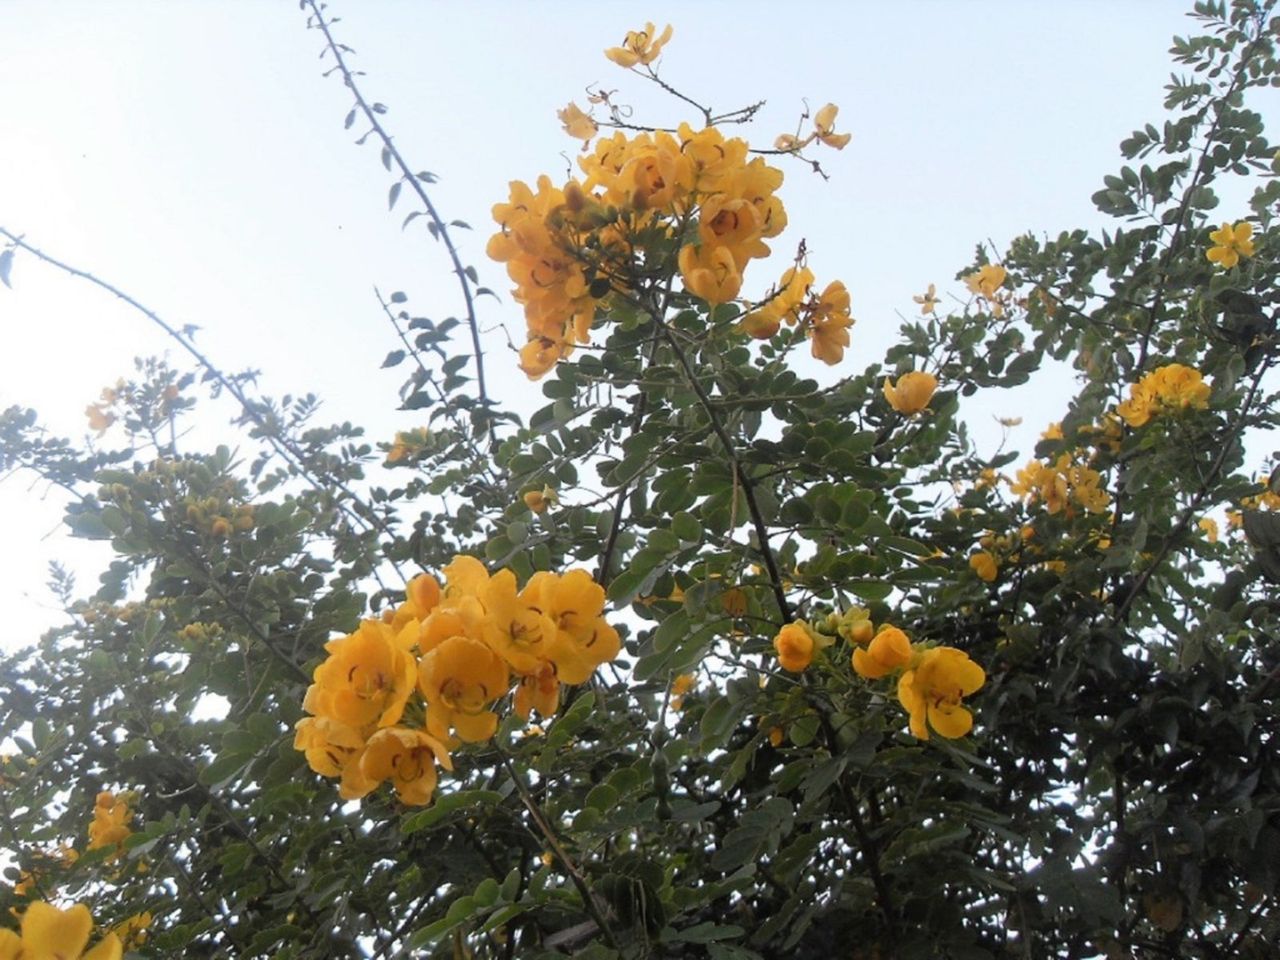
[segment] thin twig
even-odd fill
[[[388,536],[395,535],[372,507],[368,505],[338,477],[312,469],[304,452],[291,440],[277,432],[275,426],[261,411],[234,379],[230,378],[181,332],[139,301],[112,284],[90,273],[59,260],[26,242],[23,235],[16,235],[0,225],[0,235],[8,238],[12,245],[30,253],[38,259],[73,276],[87,281],[128,304],[160,328],[181,347],[224,389],[239,403],[245,417],[257,426],[266,440],[275,451],[295,466],[304,478],[320,491],[338,490],[349,498],[351,505],[360,507],[357,512],[338,500],[339,508],[368,529],[375,529]],[[388,562],[403,579],[402,574],[395,562],[388,558]]]
[[[336,42],[316,0],[304,0],[327,42],[327,50],[331,52],[347,86],[372,130],[382,142],[384,151],[400,170],[403,180],[417,196],[435,229],[433,233],[444,243],[462,292],[472,341],[476,369],[478,400],[486,407],[489,402],[486,386],[479,327],[474,304],[475,296],[470,280],[447,226],[422,186],[420,179],[408,166],[379,120],[378,113],[365,99],[356,84],[353,73],[347,65],[342,52],[344,47]]]

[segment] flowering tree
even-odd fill
[[[389,203],[410,202],[452,259],[466,320],[433,324],[395,293],[380,304],[399,342],[384,365],[410,367],[401,399],[426,422],[375,451],[352,426],[315,426],[313,398],[264,399],[166,326],[198,366],[190,373],[151,360],[87,411],[118,449],[94,454],[44,435],[28,410],[3,414],[3,467],[33,470],[73,495],[67,519],[76,535],[110,540],[116,556],[91,598],[57,583],[73,622],[2,662],[0,800],[15,930],[0,932],[0,957],[167,956],[707,957],[716,960],[847,954],[863,958],[1268,957],[1280,940],[1280,769],[1275,754],[1280,688],[1280,486],[1247,470],[1246,447],[1275,424],[1277,155],[1250,98],[1280,81],[1270,3],[1196,4],[1202,32],[1172,48],[1190,76],[1169,85],[1165,120],[1134,131],[1094,202],[1122,222],[1112,231],[1019,237],[958,272],[965,305],[944,314],[933,284],[884,360],[824,386],[796,371],[799,355],[839,366],[854,325],[844,284],[812,273],[783,206],[783,164],[814,168],[849,142],[830,104],[763,149],[736,135],[754,107],[717,115],[658,75],[658,54],[678,55],[671,28],[631,31],[608,59],[673,94],[688,117],[675,125],[638,126],[603,91],[560,114],[567,133],[585,142],[576,178],[511,184],[487,250],[508,272],[529,333],[517,360],[549,402],[525,419],[491,401],[475,304],[484,294],[432,198],[384,128],[385,106],[365,100],[321,5],[302,4],[330,59],[393,175]],[[1073,364],[1079,387],[1029,456],[976,451],[960,418],[967,397],[1029,382],[1050,358]],[[196,380],[237,401],[254,458],[177,452],[172,426],[191,410]],[[19,265],[74,269],[5,229],[0,280]],[[1222,182],[1245,204],[1210,222]]]

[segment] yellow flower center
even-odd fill
[[[482,684],[467,684],[455,678],[450,678],[441,685],[441,698],[451,710],[469,715],[474,715],[484,712],[485,705],[489,699],[486,687]]]

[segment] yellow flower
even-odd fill
[[[982,551],[969,556],[969,565],[980,578],[988,583],[997,579],[998,565],[994,556],[990,552]]]
[[[584,683],[600,664],[614,659],[621,650],[621,642],[617,631],[602,618],[606,592],[585,570],[574,569],[561,576],[545,572],[536,573],[521,593],[521,599],[548,617],[555,629],[545,656],[555,664],[560,681],[569,684]]]
[[[925,293],[921,295],[913,296],[913,301],[921,306],[921,315],[925,315],[934,314],[936,305],[941,301],[936,296],[936,289],[935,285],[931,283]]]
[[[91,950],[85,951],[93,926],[92,916],[84,904],[76,904],[64,911],[45,902],[35,902],[28,907],[21,917],[21,937],[8,930],[0,931],[0,959],[5,960],[104,960],[120,960],[122,953],[122,943],[114,933],[109,933]]]
[[[418,666],[418,687],[427,703],[427,730],[434,737],[447,741],[450,728],[456,730],[458,737],[467,742],[480,742],[489,738],[497,731],[498,717],[487,706],[508,692],[509,678],[507,664],[483,642],[464,636],[455,636],[445,640],[423,657]]]
[[[872,640],[867,648],[858,647],[854,650],[851,661],[853,669],[861,676],[867,679],[879,679],[894,671],[905,667],[911,662],[913,653],[909,639],[903,631],[896,627],[884,625]]]
[[[306,716],[295,724],[294,748],[304,752],[309,766],[315,772],[326,777],[341,777],[348,763],[364,748],[366,740],[360,732],[331,718],[322,716]]]
[[[992,300],[1003,285],[1007,276],[1007,271],[1002,265],[994,264],[988,264],[964,278],[967,287],[971,292],[988,300]]]
[[[768,738],[771,745],[776,748],[781,746],[784,740],[785,736],[784,732],[781,727],[775,726],[769,729],[768,734]]]
[[[781,134],[775,140],[774,145],[774,149],[781,152],[796,153],[803,149],[812,138],[808,138],[801,140],[798,136],[791,134]]]
[[[447,770],[452,770],[452,763],[447,750],[440,741],[421,730],[398,727],[390,727],[380,730],[371,737],[360,759],[361,773],[366,780],[379,783],[390,778],[400,799],[408,805],[424,805],[430,802],[438,781],[437,762]]]
[[[480,626],[480,637],[519,674],[538,673],[543,661],[553,659],[557,629],[555,622],[541,610],[529,596],[518,593],[515,575],[510,569],[503,569],[479,585],[477,596],[484,611]]]
[[[643,31],[628,31],[621,47],[606,48],[605,53],[607,58],[625,68],[632,68],[638,64],[649,65],[659,56],[662,48],[671,38],[673,31],[671,26],[667,25],[661,35],[655,38],[655,25],[651,22],[647,22]]]
[[[808,267],[793,267],[784,272],[775,290],[741,321],[740,328],[751,336],[760,339],[767,339],[777,333],[783,320],[790,326],[798,322],[802,306],[814,281],[813,273]]]
[[[1133,428],[1142,427],[1155,416],[1190,409],[1205,409],[1212,390],[1204,383],[1201,374],[1193,368],[1175,363],[1163,366],[1145,375],[1138,383],[1130,385],[1130,398],[1117,405],[1116,413]]]
[[[699,219],[699,236],[703,246],[722,246],[729,249],[736,264],[745,264],[749,259],[767,257],[771,249],[762,240],[764,225],[762,211],[748,198],[734,198],[721,194],[709,198],[702,204]]]
[[[313,671],[313,682],[306,694],[303,707],[309,714],[328,717],[361,732],[398,723],[414,686],[416,676],[415,661],[410,649],[417,640],[418,626],[409,622],[399,632],[380,620],[363,620],[355,633],[325,644],[329,657]]]
[[[838,112],[838,107],[834,104],[828,103],[818,111],[814,119],[815,125],[816,137],[820,142],[837,149],[843,149],[851,139],[851,134],[834,134],[833,129],[834,120]]]
[[[423,427],[407,431],[400,431],[395,434],[394,440],[387,453],[384,464],[389,466],[399,463],[410,462],[420,457],[423,453],[430,436],[428,428]]]
[[[682,710],[684,698],[696,685],[696,676],[691,673],[678,675],[674,678],[670,687],[670,705],[673,710]]]
[[[513,710],[527,721],[535,708],[541,717],[546,718],[554,716],[559,704],[560,683],[556,673],[555,664],[541,660],[536,671],[521,675],[516,688],[513,700]]]
[[[411,621],[423,621],[435,610],[441,600],[442,592],[440,585],[433,576],[423,573],[411,579],[405,588],[406,600],[393,610],[384,610],[383,619],[397,634]]]
[[[572,100],[564,109],[557,111],[557,115],[563,126],[564,132],[570,136],[584,141],[583,148],[587,150],[588,142],[598,134],[598,128],[591,116],[583,112]]]
[[[1252,239],[1253,225],[1248,222],[1238,222],[1234,224],[1224,222],[1221,228],[1210,233],[1209,237],[1214,245],[1207,251],[1206,256],[1209,261],[1220,264],[1224,269],[1230,269],[1236,266],[1241,257],[1250,257],[1255,253]]]
[[[824,289],[810,313],[808,334],[811,340],[811,351],[813,356],[830,365],[837,363],[842,359],[844,350],[850,343],[849,329],[854,322],[850,314],[850,295],[842,281],[833,281]]]
[[[557,502],[558,498],[556,491],[549,486],[545,486],[541,491],[528,491],[522,497],[523,502],[533,513],[540,514],[546,511],[549,506]]]
[[[926,372],[914,371],[902,375],[895,385],[886,377],[883,387],[884,396],[894,410],[905,415],[912,415],[925,409],[930,403],[938,384],[935,376]]]
[[[803,672],[811,664],[815,648],[814,640],[809,630],[803,623],[796,622],[785,625],[774,638],[773,644],[781,665],[785,669],[792,672]]]
[[[126,793],[116,794],[109,791],[102,791],[96,795],[93,817],[88,829],[89,841],[87,849],[92,850],[113,846],[120,847],[132,832],[128,824],[132,817],[129,805],[130,795]]]
[[[742,282],[742,275],[736,263],[732,252],[728,247],[705,245],[698,247],[687,245],[680,249],[678,264],[687,291],[714,305],[726,303],[738,296]]]
[[[147,931],[153,923],[153,915],[148,911],[132,915],[111,929],[112,934],[119,938],[125,948],[131,950],[144,944],[147,938]]]
[[[929,739],[929,727],[944,737],[952,739],[964,736],[972,727],[972,714],[960,704],[962,698],[977,691],[985,683],[985,672],[962,651],[948,647],[937,647],[922,652],[912,667],[900,676],[897,690],[898,700],[909,713],[911,732],[920,739]]]
[[[1198,526],[1204,533],[1210,543],[1216,543],[1219,538],[1219,530],[1217,522],[1213,518],[1205,517],[1198,520]]]
[[[100,405],[93,404],[86,407],[85,411],[91,429],[97,432],[98,436],[102,436],[105,432],[116,420],[116,414],[105,411]]]
[[[566,346],[563,342],[540,336],[533,336],[519,352],[520,359],[519,364],[520,368],[530,380],[541,379],[566,353]]]

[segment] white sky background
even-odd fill
[[[799,238],[806,237],[819,284],[842,278],[851,291],[857,325],[840,376],[879,359],[915,295],[933,281],[941,293],[964,294],[954,277],[979,241],[1106,224],[1088,198],[1120,164],[1117,142],[1143,123],[1160,119],[1170,36],[1195,31],[1181,2],[1050,2],[788,3],[445,3],[333,0],[337,39],[355,48],[365,97],[389,105],[384,120],[409,164],[441,176],[430,193],[445,219],[465,219],[477,229],[454,235],[486,283],[505,297],[479,301],[484,326],[505,323],[518,341],[524,326],[501,266],[483,258],[491,205],[506,198],[508,179],[561,178],[578,145],[560,132],[554,111],[598,83],[637,108],[635,120],[665,125],[695,117],[601,55],[647,19],[676,26],[660,67],[667,82],[720,110],[767,98],[769,104],[743,133],[759,147],[794,129],[803,102],[840,105],[837,129],[855,136],[843,153],[820,150],[829,183],[780,157],[790,226],[774,245],[778,262],[749,270],[748,287],[757,292],[779,275]],[[317,392],[326,400],[319,422],[355,421],[377,442],[418,424],[418,415],[395,410],[405,368],[377,369],[395,342],[371,289],[406,291],[412,313],[439,319],[461,313],[456,285],[421,219],[400,232],[413,200],[406,190],[393,214],[385,211],[389,184],[375,146],[352,146],[362,127],[342,130],[350,98],[337,75],[322,80],[321,38],[291,0],[0,0],[0,224],[43,250],[120,287],[175,325],[198,324],[200,346],[225,369],[260,367],[268,394]],[[88,431],[83,409],[142,355],[165,353],[182,366],[186,358],[145,318],[103,292],[18,253],[10,291],[0,287],[0,406],[33,406],[53,433],[82,439]],[[19,474],[0,484],[0,606],[5,612],[4,646],[25,645],[59,617],[45,586],[47,561],[61,559],[80,569],[80,593],[89,593],[106,555],[60,532],[62,497]],[[999,394],[967,408],[986,453],[1000,441],[988,410],[1027,417],[1021,449],[1064,410],[1070,385]],[[526,416],[544,401],[518,371],[497,329],[486,340],[490,382]],[[230,438],[231,403],[204,401],[206,433],[190,434],[179,446],[194,452]]]

